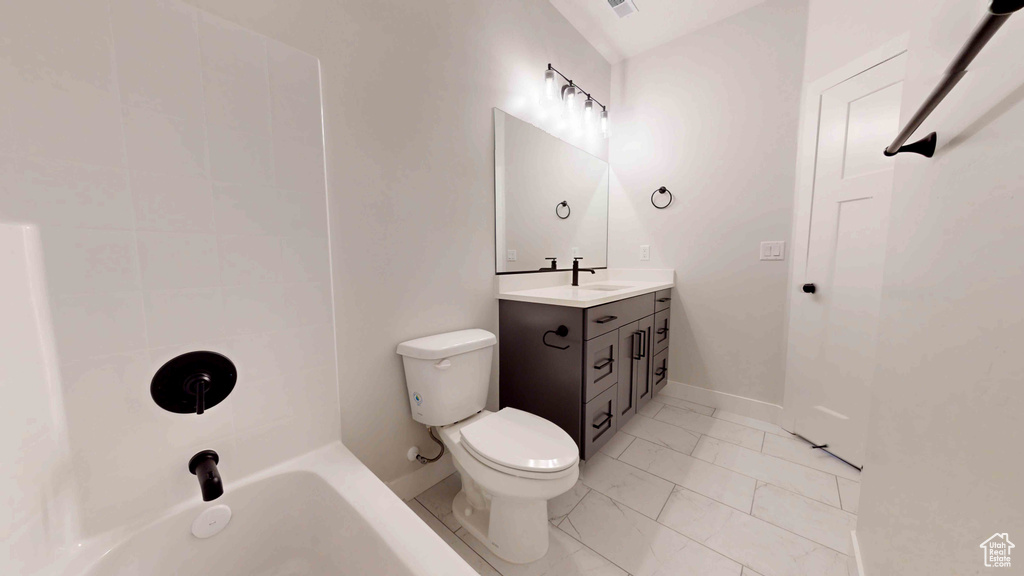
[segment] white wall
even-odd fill
[[[84,0],[80,2],[29,2],[4,12],[0,34],[0,220],[38,224],[41,234],[83,536],[151,516],[177,502],[200,497],[197,483],[185,466],[196,450],[218,450],[226,487],[236,478],[339,437],[317,62],[313,57],[170,0]],[[150,380],[160,365],[179,353],[199,349],[220,351],[235,360],[240,378],[231,397],[202,416],[170,414],[157,407],[149,395]],[[0,404],[16,407],[32,393],[5,383]],[[46,383],[34,377],[21,383],[36,392]]]
[[[981,543],[996,532],[1008,532],[1012,541],[1024,535],[1024,504],[1020,414],[1024,413],[1024,357],[1019,353],[1024,343],[1024,263],[1019,247],[1024,246],[1024,166],[1020,163],[1021,135],[1024,131],[1024,74],[1019,57],[1024,47],[1024,16],[1017,15],[1000,31],[971,68],[968,75],[925,124],[918,136],[937,130],[940,147],[931,161],[914,155],[897,156],[879,332],[878,362],[872,389],[871,417],[857,531],[868,575],[983,574]],[[902,111],[904,121],[917,109],[981,17],[987,3],[968,0],[893,3],[871,2],[846,3],[812,0],[808,49],[808,75],[828,72],[889,39],[869,32],[874,26],[893,36],[909,33],[909,59]]]
[[[759,262],[759,242],[767,240],[789,240],[792,215],[798,111],[804,50],[807,2],[788,0],[771,0],[749,10],[616,65],[613,72],[612,176],[610,266],[621,268],[674,268],[676,281],[670,373],[672,380],[781,405],[784,387],[787,262]],[[676,197],[669,209],[657,210],[650,203],[651,192],[664,184]],[[641,244],[651,244],[651,261],[639,262]]]
[[[584,140],[538,108],[545,66],[552,63],[605,102],[611,67],[545,0],[485,0],[436,2],[307,0],[299,3],[274,0],[189,0],[205,8],[317,56],[321,61],[324,105],[344,441],[379,477],[390,481],[423,468],[405,459],[405,450],[415,443],[431,454],[435,446],[410,415],[402,366],[394,347],[403,340],[449,330],[478,327],[497,332],[497,309],[494,292],[493,106],[554,132],[599,155],[605,140]],[[496,366],[490,396],[493,408],[497,403]]]

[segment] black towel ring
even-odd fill
[[[561,346],[554,345],[547,342],[547,336],[550,334],[554,334],[559,337],[564,338],[569,334],[569,329],[565,325],[561,325],[555,330],[549,330],[545,332],[542,338],[542,343],[546,346],[560,350],[565,350],[569,348],[569,345]]]
[[[566,201],[563,201],[556,205],[555,212],[557,217],[564,220],[568,218],[571,213],[571,209]],[[559,208],[563,206],[566,207],[567,211],[564,217],[559,212]]]
[[[654,207],[658,209],[664,209],[671,205],[674,198],[672,194],[666,187],[662,186],[653,192],[651,196],[651,202]],[[665,205],[661,206],[655,203],[654,198],[655,194],[669,194],[669,201]]]

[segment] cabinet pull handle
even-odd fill
[[[600,370],[608,366],[614,362],[614,358],[606,358],[594,365],[594,370]]]
[[[617,316],[610,315],[595,320],[595,323],[602,324],[612,321],[617,319]]]
[[[644,330],[640,331],[641,339],[641,353],[640,355],[641,359],[647,357],[648,351],[648,340],[649,328]]]
[[[639,360],[643,358],[642,353],[642,343],[638,341],[637,337],[642,337],[642,332],[636,331],[631,334],[632,360]]]
[[[604,413],[604,418],[600,422],[592,424],[593,429],[602,429],[605,425],[609,423],[612,418],[612,414],[610,413]]]
[[[666,328],[662,328],[658,329],[656,333],[659,335],[661,335],[666,334],[669,330],[669,328],[665,327]]]
[[[657,299],[657,302],[661,303],[666,302],[668,302],[672,299],[669,297],[663,297],[665,298],[661,298]]]
[[[659,368],[655,370],[655,376],[659,376],[657,377],[663,376],[666,372],[666,368],[664,367],[659,367]]]

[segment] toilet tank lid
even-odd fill
[[[440,359],[496,345],[496,336],[486,330],[478,329],[467,329],[410,340],[399,344],[397,348],[397,353],[403,356],[419,359],[431,360]]]

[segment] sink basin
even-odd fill
[[[633,287],[629,285],[586,285],[578,287],[582,290],[588,290],[605,292],[609,292],[629,289]]]

